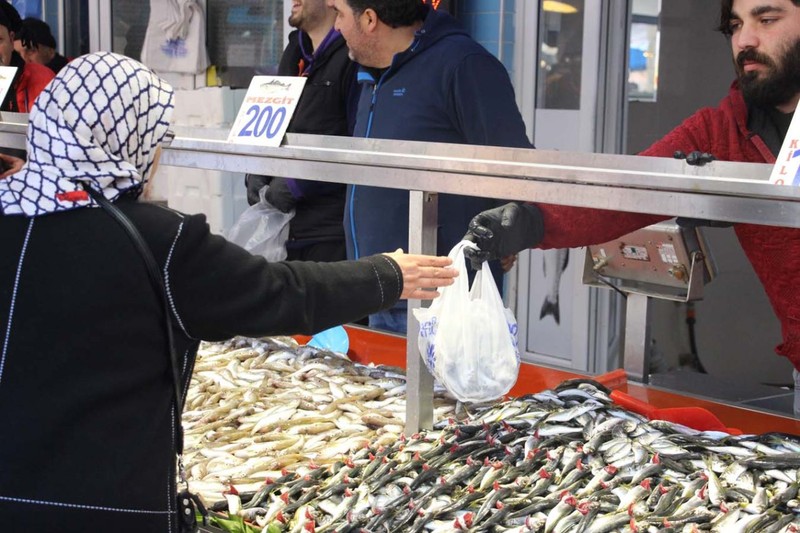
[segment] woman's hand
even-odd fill
[[[440,296],[439,292],[430,289],[451,285],[458,272],[452,268],[448,268],[452,263],[451,258],[422,255],[405,254],[401,248],[394,252],[384,254],[397,262],[401,269],[403,278],[403,290],[400,299],[432,299]]]
[[[19,171],[25,163],[23,159],[0,153],[0,167],[2,167],[2,173],[0,173],[0,180],[8,177]]]

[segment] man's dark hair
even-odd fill
[[[730,37],[732,34],[730,27],[730,23],[732,18],[732,10],[733,0],[721,0],[720,23],[716,30],[720,31],[724,35]],[[800,0],[791,0],[796,6],[800,6]]]
[[[28,49],[35,48],[41,45],[51,48],[56,48],[56,42],[48,24],[41,20],[31,17],[27,17],[21,23],[21,29],[16,33],[16,38],[21,40],[24,47]]]
[[[411,26],[416,22],[424,19],[428,9],[425,5],[423,0],[345,0],[356,15],[359,15],[367,9],[371,9],[375,11],[379,19],[384,23],[394,28]]]
[[[0,0],[0,26],[3,26],[7,28],[9,32],[17,33],[19,31],[21,23],[21,18],[17,10],[9,3],[3,0]]]

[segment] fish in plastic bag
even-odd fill
[[[517,337],[517,323],[513,314],[503,303],[488,264],[484,262],[482,268],[477,274],[470,290],[463,251],[466,246],[476,246],[468,241],[462,241],[450,251],[449,256],[460,272],[453,285],[439,289],[442,295],[428,308],[414,309],[413,313],[420,324],[418,341],[420,353],[427,367],[438,381],[459,401],[480,402],[496,399],[506,394],[517,381],[520,361]]]

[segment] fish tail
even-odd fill
[[[556,323],[560,325],[560,309],[558,300],[552,301],[546,296],[542,305],[539,318],[542,319],[547,316],[552,316]]]

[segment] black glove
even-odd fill
[[[734,223],[728,222],[678,217],[675,222],[681,227],[692,229],[699,227],[718,227],[720,228],[731,227]],[[709,153],[698,151],[692,151],[687,155],[681,151],[677,151],[672,155],[676,159],[685,159],[687,164],[695,166],[702,166],[715,160],[715,156]]]
[[[262,188],[270,183],[273,178],[270,176],[265,176],[253,174],[245,174],[245,182],[247,193],[247,200],[249,205],[254,205],[260,202],[259,192]]]
[[[465,253],[475,271],[480,269],[483,262],[516,254],[520,251],[536,246],[542,239],[544,235],[544,226],[543,217],[538,207],[532,204],[512,202],[480,213],[473,218],[469,224],[468,231],[464,238],[478,245],[479,250],[465,248]]]
[[[703,226],[711,228],[728,228],[734,225],[732,222],[722,222],[718,220],[707,220],[700,218],[688,218],[678,217],[675,221],[680,227],[692,229]],[[685,159],[687,165],[700,167],[713,161],[717,158],[706,152],[701,152],[700,150],[690,151],[688,156],[679,150],[671,155],[676,159]]]
[[[289,187],[286,179],[278,177],[273,177],[266,194],[266,201],[282,212],[287,213],[295,208],[297,201]]]
[[[723,228],[732,227],[734,223],[730,222],[701,219],[678,217],[676,220],[677,225],[683,228],[694,229],[698,227],[706,227]]]
[[[715,156],[709,153],[698,151],[692,151],[687,155],[681,151],[677,151],[672,155],[676,159],[685,159],[687,164],[694,166],[702,166],[715,160],[716,160]]]

